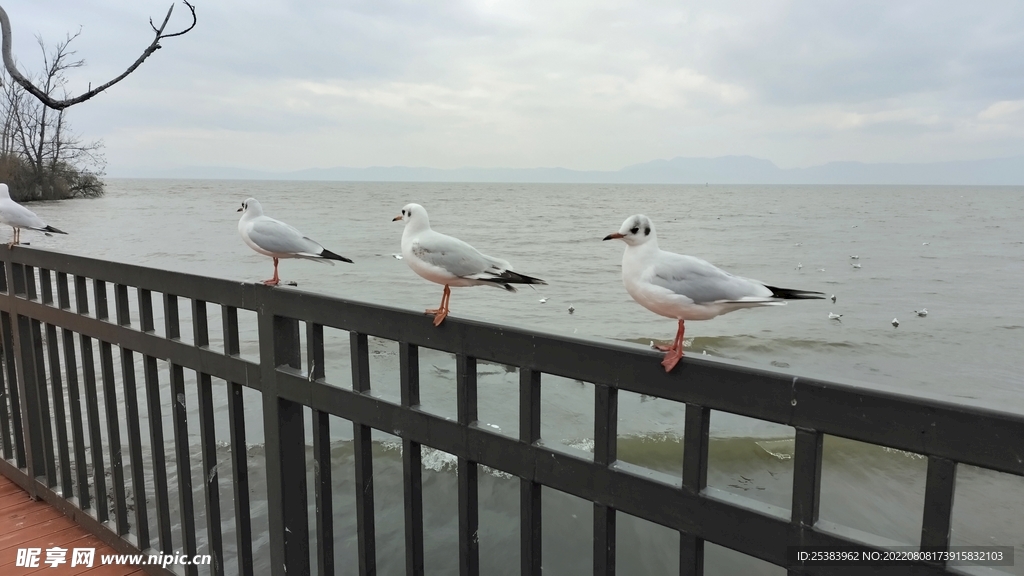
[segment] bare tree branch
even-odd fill
[[[45,91],[38,88],[18,70],[11,53],[12,44],[10,22],[6,12],[0,5],[0,31],[2,31],[2,55],[5,67],[11,78],[39,100],[46,106],[55,110],[61,110],[89,99],[120,81],[134,71],[151,55],[162,46],[158,43],[163,39],[183,35],[194,28],[197,21],[194,6],[187,0],[181,0],[191,10],[192,22],[188,28],[175,33],[163,33],[170,18],[174,5],[172,4],[159,28],[153,25],[152,18],[149,22],[155,33],[152,43],[145,49],[140,57],[122,74],[110,81],[94,89],[90,89],[86,92],[76,97],[59,100],[52,99]]]

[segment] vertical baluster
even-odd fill
[[[77,366],[77,361],[73,331],[62,327],[61,336],[63,344],[65,372],[67,383],[67,393],[71,423],[75,469],[76,493],[79,507],[84,510],[89,509],[91,500],[88,479],[84,429]],[[57,306],[63,310],[71,310],[71,304],[67,273],[58,272],[56,276],[57,290]]]
[[[197,550],[194,513],[193,488],[187,420],[187,409],[183,367],[169,362],[170,389],[172,397],[174,446],[176,462],[183,548],[184,554],[188,556],[195,556]],[[177,295],[164,294],[165,335],[169,340],[180,340],[180,324]],[[196,565],[186,565],[185,569],[186,575],[193,576],[198,573]]]
[[[200,436],[204,475],[204,490],[206,509],[208,545],[212,560],[211,572],[216,575],[224,574],[218,470],[212,390],[212,377],[208,374],[197,371],[200,425]],[[206,301],[192,299],[193,338],[195,347],[209,348],[209,334]]]
[[[57,483],[57,473],[55,462],[53,432],[49,396],[46,386],[47,374],[43,346],[42,323],[36,319],[18,316],[22,337],[27,334],[27,351],[23,347],[23,354],[31,354],[23,357],[26,366],[32,369],[26,373],[27,379],[26,383],[29,402],[26,406],[35,412],[35,416],[38,420],[38,425],[31,428],[39,432],[42,451],[41,458],[36,458],[34,475],[38,477],[45,473],[45,480],[47,487],[54,487]],[[31,300],[39,299],[36,280],[36,268],[24,264],[23,268],[26,297]]]
[[[253,560],[248,471],[243,396],[243,385],[233,382],[228,382],[228,405],[232,468],[234,477],[233,492],[239,572],[247,576],[253,574]],[[235,307],[222,305],[223,338],[226,356],[238,357],[240,350],[238,319],[238,313]]]
[[[174,550],[172,537],[168,487],[166,471],[166,460],[161,397],[157,359],[148,355],[143,355],[143,374],[146,393],[151,449],[151,455],[154,473],[154,489],[157,532],[160,550],[167,554]],[[138,293],[141,332],[155,333],[155,326],[152,295],[150,290],[139,288]]]
[[[258,313],[264,426],[267,465],[268,521],[271,544],[270,551],[272,569],[276,575],[310,573],[307,489],[306,474],[304,413],[302,404],[281,398],[278,391],[277,366],[301,367],[301,355],[299,325],[297,320],[276,316],[263,305]]]
[[[539,576],[542,570],[541,509],[541,485],[529,479],[523,477],[520,481],[521,495],[521,572],[524,576]],[[531,445],[540,440],[541,421],[540,417],[541,373],[527,367],[520,367],[520,441]]]
[[[103,453],[103,443],[99,418],[98,397],[92,338],[80,333],[79,340],[82,357],[84,386],[88,421],[90,450],[93,467],[93,491],[95,502],[94,510],[99,521],[104,522],[109,519],[109,507],[107,499],[105,467]],[[76,309],[78,314],[85,315],[89,314],[89,304],[86,277],[75,276]]]
[[[405,522],[406,575],[421,575],[424,571],[421,445],[407,438],[403,438],[403,474]],[[418,347],[402,341],[399,345],[400,351],[400,399],[402,406],[411,407],[420,405]]]
[[[951,525],[951,519],[955,490],[957,466],[957,462],[937,456],[929,456],[928,459],[921,539],[921,550],[948,551]]]
[[[122,451],[122,444],[120,436],[118,403],[117,398],[113,359],[113,346],[108,342],[100,340],[100,359],[103,387],[104,403],[107,421],[107,433],[111,464],[112,484],[114,495],[115,528],[118,535],[125,535],[129,532]],[[108,304],[106,282],[94,278],[94,298],[96,319],[108,320]]]
[[[313,421],[314,486],[317,544],[317,573],[321,576],[327,576],[335,574],[332,478],[329,414],[320,410],[312,409]],[[325,376],[324,336],[323,326],[312,322],[306,322],[307,359],[309,363],[308,372],[310,381],[321,381]]]
[[[10,389],[16,388],[16,380],[10,380],[6,378],[3,370],[0,370],[0,448],[4,460],[11,460],[14,456],[12,441],[11,415],[14,410],[8,404],[8,400],[11,396]],[[8,340],[4,337],[0,337],[0,343],[6,348],[8,344]],[[3,361],[6,362],[6,350],[3,354]]]
[[[477,463],[459,456],[457,463],[459,502],[459,542],[460,576],[478,576],[480,572],[479,567],[479,544],[478,467]],[[478,419],[476,359],[459,353],[456,357],[457,397],[457,414],[459,425],[468,427],[476,423]]]
[[[376,574],[375,536],[372,452],[372,439],[370,427],[353,422],[354,463],[356,484],[356,507],[359,556],[359,575],[364,576]],[[353,390],[357,392],[370,392],[369,356],[367,335],[351,332],[350,342]]]
[[[13,446],[15,461],[19,468],[26,468],[27,464],[26,457],[27,447],[25,441],[21,407],[21,396],[17,377],[15,341],[13,333],[13,322],[8,312],[1,312],[0,317],[0,323],[2,323],[4,364],[10,402],[11,423],[13,435]]]
[[[53,407],[57,438],[57,450],[62,496],[67,499],[71,498],[74,494],[67,426],[67,418],[58,340],[56,325],[47,323],[45,327],[47,356],[48,356]],[[49,270],[41,270],[44,303],[52,305],[52,288]]]
[[[617,458],[617,389],[609,386],[597,384],[595,388],[595,424],[594,435],[595,441],[594,462],[606,466],[613,464]],[[605,503],[594,502],[594,552],[593,571],[595,575],[614,575],[616,566],[616,511]]]
[[[682,476],[682,489],[695,495],[704,490],[707,484],[708,453],[709,441],[710,409],[697,405],[687,404],[685,413],[683,469]],[[680,576],[701,576],[704,572],[704,539],[697,536],[680,532]]]
[[[129,455],[132,479],[132,488],[134,496],[137,547],[144,550],[150,547],[150,539],[148,519],[148,510],[142,449],[142,442],[139,413],[134,357],[134,352],[122,346],[120,350],[123,389],[129,447]],[[128,327],[131,323],[127,285],[116,284],[115,289],[116,320],[118,325]]]

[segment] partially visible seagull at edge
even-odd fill
[[[12,237],[8,247],[20,244],[20,232],[22,228],[48,233],[68,234],[47,224],[32,211],[11,199],[8,184],[0,183],[0,223],[12,226]]]
[[[646,216],[637,214],[626,218],[618,232],[607,235],[603,240],[620,239],[626,243],[622,261],[622,277],[626,290],[635,301],[657,314],[678,320],[678,331],[672,346],[656,346],[667,353],[661,364],[668,373],[675,367],[683,355],[684,321],[689,320],[707,320],[738,309],[785,304],[785,300],[818,299],[825,298],[822,293],[769,286],[757,281],[732,275],[699,258],[664,251],[659,248],[653,223]]]
[[[432,230],[426,209],[419,204],[411,203],[403,207],[400,215],[394,217],[393,221],[405,220],[401,244],[403,259],[415,273],[428,280],[444,286],[441,304],[437,309],[427,309],[425,313],[434,315],[433,325],[440,326],[449,313],[450,287],[491,286],[502,288],[512,292],[517,291],[513,284],[548,284],[543,280],[514,272],[509,262],[483,254],[464,241]]]
[[[331,252],[290,225],[265,215],[261,205],[255,198],[248,198],[237,211],[243,213],[238,224],[238,228],[244,242],[255,251],[273,259],[274,273],[272,278],[261,283],[270,286],[277,286],[280,282],[278,268],[280,259],[289,258],[303,258],[333,264],[332,259],[352,264],[350,259]]]

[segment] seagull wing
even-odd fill
[[[762,284],[752,280],[730,274],[699,258],[662,251],[655,263],[649,270],[649,281],[653,284],[669,290],[676,294],[687,297],[697,304],[716,302],[744,302],[773,301],[772,292]]]
[[[419,259],[461,278],[485,280],[495,279],[511,268],[510,264],[506,261],[484,255],[467,243],[456,238],[428,230],[421,233],[412,243],[412,253]]]
[[[32,211],[17,203],[12,200],[6,199],[0,203],[0,221],[13,227],[35,229],[39,230],[47,228],[47,224]]]
[[[305,236],[297,229],[285,223],[269,217],[262,217],[251,223],[248,233],[249,239],[265,251],[281,254],[291,254],[312,257],[317,257],[324,250],[321,245]]]

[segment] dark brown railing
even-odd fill
[[[335,570],[332,474],[355,475],[359,575],[376,573],[372,429],[400,435],[403,445],[406,574],[423,574],[424,552],[421,446],[431,447],[457,456],[459,572],[479,575],[478,516],[478,469],[483,465],[519,477],[521,493],[521,574],[541,574],[541,486],[553,488],[593,503],[593,573],[614,574],[616,562],[616,515],[620,511],[679,531],[681,575],[702,574],[705,540],[789,569],[792,574],[854,574],[859,567],[797,565],[786,552],[793,546],[842,546],[864,551],[881,548],[823,528],[818,522],[823,436],[829,434],[926,455],[928,462],[920,545],[931,550],[948,548],[957,465],[962,463],[1023,476],[1024,416],[781,374],[701,357],[687,357],[672,374],[664,373],[653,350],[623,343],[563,337],[454,318],[437,328],[422,314],[308,293],[115,263],[23,247],[0,249],[4,264],[0,278],[3,360],[0,414],[0,471],[36,496],[52,504],[123,553],[210,553],[213,575],[225,572],[220,493],[211,380],[226,381],[236,564],[241,574],[253,574],[253,542],[243,389],[261,395],[268,515],[270,562],[275,575],[332,574]],[[796,427],[791,515],[782,518],[766,505],[707,487],[710,411],[716,410]],[[686,403],[681,482],[616,459],[619,390]],[[541,388],[544,373],[594,383],[594,454],[554,450],[541,439]],[[477,361],[495,362],[519,368],[519,437],[514,439],[477,424]],[[420,408],[418,350],[422,346],[456,355],[457,419],[434,415]],[[399,342],[401,375],[399,404],[371,394],[368,335]],[[351,351],[351,389],[328,384],[325,379],[324,327],[348,331]],[[331,416],[346,419],[353,425],[354,470],[334,469],[329,448]],[[186,406],[198,406],[203,486],[192,486]],[[240,356],[239,310],[256,313],[259,361]],[[955,574],[945,564],[919,562],[877,570],[903,574]],[[311,409],[314,507],[307,502],[305,408]],[[204,493],[205,546],[198,550],[193,490]],[[219,308],[223,338],[211,347],[210,306]],[[192,340],[181,336],[181,305],[191,320]],[[162,422],[170,409],[174,435],[165,440]],[[310,550],[310,509],[315,516],[315,551]],[[197,387],[186,389],[185,371],[195,371]],[[160,378],[169,379],[170,397],[161,396]],[[139,391],[145,391],[145,418],[140,417]],[[155,446],[173,449],[173,464]],[[177,510],[171,508],[170,492],[178,493]],[[162,315],[165,330],[159,335],[155,322]],[[108,298],[112,291],[114,318],[110,318]],[[176,546],[172,525],[180,527]]]

